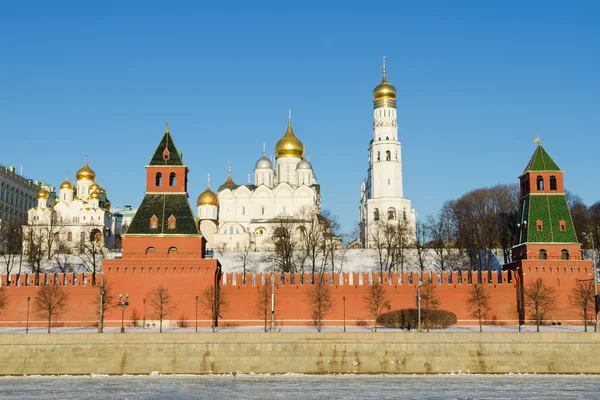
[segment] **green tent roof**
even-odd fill
[[[131,223],[127,233],[129,235],[137,235],[142,234],[155,235],[160,234],[167,235],[171,234],[178,235],[199,235],[194,215],[190,207],[186,194],[166,194],[146,194]],[[172,214],[176,220],[175,229],[168,229],[168,219]],[[150,221],[152,216],[156,216],[158,220],[158,225],[156,229],[151,229]]]
[[[532,171],[560,171],[560,169],[556,163],[552,159],[541,145],[538,145],[524,171],[526,173]]]
[[[172,138],[170,131],[167,127],[167,130],[164,135],[161,141],[155,151],[150,161],[149,165],[184,165],[182,161],[181,154],[177,149]],[[166,147],[169,153],[168,159],[164,160],[163,154]]]

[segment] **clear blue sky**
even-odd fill
[[[101,1],[45,2],[15,1],[0,4],[0,119],[3,132],[0,163],[22,167],[26,176],[60,185],[67,170],[72,178],[88,153],[90,164],[102,181],[114,206],[126,204],[139,205],[145,188],[144,168],[162,135],[166,120],[188,167],[190,199],[195,208],[196,196],[206,188],[206,173],[210,173],[215,186],[225,181],[230,159],[235,182],[245,183],[266,141],[269,155],[286,128],[288,107],[292,109],[295,132],[304,143],[322,188],[323,206],[339,216],[345,230],[351,230],[358,221],[359,188],[367,169],[367,147],[372,135],[372,89],[380,80],[381,55],[388,56],[388,78],[398,89],[399,136],[402,142],[405,193],[421,217],[436,213],[444,202],[475,188],[502,183],[515,183],[535,148],[534,137],[539,135],[545,148],[566,173],[566,187],[590,204],[600,199],[598,156],[600,116],[600,1],[524,1],[312,2],[119,2]]]

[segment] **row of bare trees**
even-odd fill
[[[50,219],[42,224],[24,225],[24,221],[18,220],[6,220],[0,221],[0,259],[4,270],[7,275],[15,274],[19,275],[24,272],[35,274],[45,273],[49,269],[58,271],[62,273],[75,272],[82,266],[84,272],[92,273],[94,284],[96,275],[101,271],[101,265],[105,255],[102,231],[95,225],[89,224],[80,237],[69,240],[65,222],[61,221],[55,212],[52,212]]]

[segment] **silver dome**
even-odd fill
[[[272,162],[267,158],[263,155],[256,163],[255,169],[263,168],[267,168],[272,169]]]
[[[296,169],[312,169],[312,165],[308,161],[304,160],[301,160],[297,165]]]

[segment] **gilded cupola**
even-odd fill
[[[89,187],[89,191],[90,193],[96,191],[96,190],[100,191],[100,185],[98,185],[94,180],[94,183]]]
[[[37,196],[37,198],[40,199],[48,199],[49,197],[49,193],[43,188],[42,188],[38,191]]]
[[[87,160],[86,161],[84,165],[81,169],[77,171],[76,175],[76,179],[79,180],[87,180],[94,181],[96,177],[96,173],[89,167]]]
[[[373,93],[374,109],[387,107],[388,108],[396,108],[396,102],[397,92],[395,87],[387,81],[386,75],[385,60],[384,56],[383,61],[382,79],[381,83],[374,88]]]
[[[68,176],[67,174],[66,179],[60,186],[60,189],[66,189],[73,190],[74,188],[73,184],[69,181]]]
[[[89,198],[91,199],[89,200],[99,200],[100,198],[100,194],[97,190],[93,190],[95,191],[92,191]]]
[[[210,186],[208,186],[207,189],[198,196],[197,203],[198,206],[203,206],[207,205],[214,206],[218,206],[218,199],[215,193],[211,191]]]
[[[275,148],[275,152],[276,158],[283,157],[297,157],[302,158],[304,155],[304,146],[302,142],[296,137],[293,131],[291,121],[291,117],[288,121],[288,126],[286,131],[284,135],[277,143]]]

